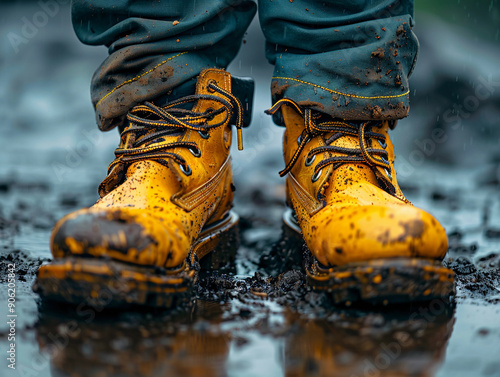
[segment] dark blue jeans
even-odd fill
[[[413,25],[413,0],[259,0],[259,13],[261,25],[267,41],[266,57],[275,67],[271,90],[274,101],[286,97],[337,118],[353,120],[386,119],[398,119],[407,116],[409,107],[408,78],[414,66],[418,51],[418,41],[411,29]],[[82,42],[93,45],[107,45],[110,55],[97,70],[92,80],[91,92],[99,127],[105,131],[122,123],[126,112],[138,103],[159,98],[173,98],[192,91],[194,79],[203,69],[210,67],[226,68],[236,55],[241,45],[243,36],[256,11],[256,3],[251,0],[73,0],[72,14],[75,31]]]

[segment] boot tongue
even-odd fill
[[[121,140],[120,147],[125,148],[132,148],[136,142],[146,138],[150,139],[148,141],[140,146],[144,147],[156,143],[164,141],[173,142],[181,140],[187,130],[176,127],[167,127],[169,126],[147,128],[139,126],[131,122],[127,122],[127,125],[122,129],[120,131],[128,130],[135,127],[138,130],[125,133]],[[182,88],[175,89],[168,94],[153,100],[150,102],[160,108],[163,108],[175,100],[191,95],[196,91],[193,85],[183,85]],[[175,105],[175,109],[191,110],[196,108],[198,102],[187,102],[183,104]],[[148,137],[149,136],[159,132],[163,133],[157,137],[159,138],[149,138]],[[181,117],[185,114],[179,113],[174,115]],[[146,117],[146,119],[156,119],[152,118]],[[167,108],[167,112],[171,110]]]
[[[156,167],[156,164],[151,165],[151,161],[145,160],[131,163],[130,165],[125,165],[121,164],[115,165],[99,186],[99,194],[102,199],[105,196],[128,179],[137,174],[140,176],[147,171],[151,171],[151,166]],[[137,141],[158,131],[154,129],[143,129],[133,123],[129,122],[123,129],[119,147],[125,149],[136,148]],[[167,135],[163,135],[152,139],[139,146],[146,147],[151,144],[166,141],[170,142],[180,140],[184,135],[184,130],[171,127],[172,133]],[[169,170],[162,167],[162,172],[163,176],[170,175],[175,176]]]
[[[342,191],[346,190],[363,182],[370,183],[378,187],[380,185],[376,176],[372,169],[365,163],[345,163],[333,171],[331,177],[328,181],[329,185],[324,192],[325,197],[328,200],[332,194],[336,194]],[[345,148],[354,149],[360,149],[359,138],[356,136],[344,135],[333,142],[329,145]],[[325,135],[325,140],[328,140],[335,133],[329,133]],[[332,157],[341,156],[341,154],[333,153]]]
[[[156,128],[146,128],[128,121],[124,128],[120,128],[121,136],[119,148],[123,149],[142,148],[155,143],[164,142],[171,142],[180,141],[184,136],[185,130],[175,127],[161,127],[162,131],[167,131],[169,132],[152,138],[139,146],[137,143],[160,130]],[[150,165],[149,161],[137,161],[127,166],[120,164],[115,166],[99,186],[99,194],[101,198],[106,195],[133,175],[147,170]]]
[[[167,93],[163,96],[157,98],[151,101],[157,107],[163,108],[174,101],[182,98],[191,96],[183,103],[174,105],[176,109],[192,110],[196,113],[205,112],[209,105],[205,105],[208,101],[191,97],[194,92],[197,95],[208,95],[212,94],[205,88],[209,80],[214,80],[222,87],[230,91],[230,77],[228,73],[215,70],[205,70],[200,75],[197,80],[192,80]],[[142,148],[155,143],[165,142],[169,143],[173,142],[180,141],[188,134],[185,129],[177,127],[162,126],[150,128],[133,122],[128,122],[121,130],[121,135],[120,148]],[[99,188],[99,193],[102,198],[113,189],[138,172],[148,170],[148,166],[158,166],[158,164],[151,165],[147,160],[134,162],[129,165],[121,164],[115,165],[101,184]],[[160,115],[147,112],[142,114],[138,111],[133,114],[141,118],[143,114],[146,119],[156,120],[154,119]],[[164,109],[175,117],[181,118],[189,114],[182,112],[176,112],[171,109]],[[171,170],[162,166],[163,171]]]

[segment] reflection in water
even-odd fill
[[[228,376],[228,365],[238,357],[238,350],[243,350],[251,344],[249,333],[260,332],[274,343],[285,376],[345,376],[349,377],[402,376],[432,376],[441,363],[453,326],[453,309],[440,302],[433,302],[425,306],[381,312],[331,309],[330,314],[317,319],[312,312],[307,315],[285,310],[281,313],[284,320],[274,328],[261,327],[261,321],[253,322],[244,318],[226,315],[231,311],[231,303],[223,305],[199,300],[189,311],[170,314],[113,313],[94,317],[95,312],[71,309],[54,311],[41,308],[37,334],[40,351],[51,355],[52,376]],[[266,376],[266,368],[264,364],[259,375]],[[221,327],[234,329],[223,331]],[[246,375],[242,369],[238,375]]]
[[[225,376],[225,364],[231,340],[229,335],[215,331],[222,307],[207,304],[212,307],[202,321],[198,316],[198,310],[170,315],[150,315],[135,313],[112,313],[94,318],[90,316],[81,320],[73,320],[67,317],[63,318],[60,313],[41,311],[40,319],[37,329],[37,338],[41,352],[50,352],[53,376],[208,376]],[[202,306],[200,312],[206,312]]]
[[[336,376],[359,377],[394,376],[433,376],[443,360],[447,344],[452,332],[454,320],[452,308],[439,301],[435,301],[427,305],[411,309],[380,313],[341,312],[333,314],[326,319],[296,320],[296,313],[287,315],[289,322],[299,324],[287,337],[283,352],[286,377],[311,376]]]

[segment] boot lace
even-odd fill
[[[202,154],[196,143],[183,141],[167,142],[161,137],[177,135],[180,131],[191,130],[198,131],[202,137],[208,139],[210,130],[228,125],[233,119],[237,129],[238,143],[238,149],[243,150],[242,134],[243,118],[243,112],[241,103],[234,95],[218,86],[215,81],[210,80],[207,86],[208,92],[219,93],[223,97],[209,94],[199,94],[184,97],[160,107],[148,102],[133,108],[126,116],[131,125],[123,131],[121,136],[124,141],[130,133],[128,146],[115,149],[115,160],[109,165],[108,174],[118,165],[127,165],[144,160],[153,160],[166,165],[165,159],[171,159],[180,165],[182,171],[187,175],[191,175],[191,170],[185,159],[180,154],[168,151],[177,148],[187,148],[194,156],[198,157]],[[223,106],[216,110],[210,108],[201,113],[177,107],[189,103],[193,103],[199,100],[208,100],[220,103]],[[223,113],[225,117],[217,123],[207,123],[216,116]]]
[[[308,153],[305,162],[308,167],[313,163],[317,155],[325,152],[336,153],[334,157],[326,158],[316,164],[312,178],[313,182],[318,180],[322,173],[322,169],[329,165],[333,165],[334,170],[344,164],[361,163],[368,165],[374,172],[379,180],[383,181],[392,195],[396,191],[392,182],[391,169],[388,153],[385,149],[387,145],[385,135],[372,131],[373,127],[380,127],[382,123],[373,121],[357,122],[351,122],[343,120],[332,120],[317,112],[313,113],[312,109],[302,107],[291,99],[285,98],[276,102],[272,108],[265,112],[273,116],[284,104],[291,106],[304,118],[305,128],[298,140],[298,146],[286,167],[279,173],[282,178],[291,171],[308,142],[317,136],[328,133],[333,133],[325,142],[326,145],[311,149]],[[353,136],[359,139],[359,148],[347,148],[330,144],[345,136]],[[371,147],[371,140],[377,140],[381,149]],[[385,172],[387,177],[378,171],[377,167],[381,167]]]

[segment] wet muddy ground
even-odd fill
[[[300,266],[288,262],[290,253],[301,253],[300,245],[293,247],[282,232],[278,215],[283,209],[281,201],[262,197],[259,189],[241,190],[239,207],[244,214],[241,223],[241,244],[236,263],[221,271],[204,273],[197,288],[197,298],[190,306],[171,312],[108,312],[84,302],[76,308],[41,303],[31,289],[37,267],[49,258],[47,243],[52,222],[61,214],[86,204],[86,190],[74,186],[71,195],[45,181],[20,175],[15,182],[3,177],[0,183],[2,203],[0,277],[5,288],[7,264],[16,264],[16,315],[17,371],[19,375],[64,376],[156,376],[160,375],[185,376],[379,376],[453,376],[500,375],[500,325],[500,254],[498,248],[500,229],[494,222],[498,209],[491,197],[498,194],[493,190],[484,190],[480,198],[473,190],[459,187],[463,177],[459,171],[440,171],[439,167],[425,167],[426,173],[442,175],[450,187],[438,187],[432,184],[409,187],[413,201],[430,209],[447,225],[450,241],[450,250],[445,262],[457,273],[457,298],[452,306],[438,300],[429,303],[398,307],[374,307],[346,308],[332,306],[327,296],[313,292],[306,286]],[[0,325],[1,344],[5,349],[8,326],[4,320]],[[2,318],[6,318],[6,288],[0,292]]]
[[[276,172],[283,166],[280,154],[280,132],[262,112],[269,104],[268,80],[272,70],[251,51],[262,51],[261,38],[250,38],[232,67],[232,72],[257,77],[257,101],[252,128],[246,130],[245,151],[235,154],[236,211],[240,214],[241,243],[235,264],[216,272],[202,274],[192,305],[170,312],[119,311],[108,312],[84,302],[76,308],[42,303],[31,289],[38,265],[50,259],[49,236],[55,221],[66,213],[91,204],[97,199],[97,185],[102,180],[118,139],[116,133],[101,134],[95,129],[88,91],[91,73],[105,54],[105,50],[81,46],[72,34],[67,9],[63,7],[41,31],[15,54],[7,38],[2,40],[1,92],[2,134],[0,141],[0,315],[0,375],[5,376],[441,376],[500,376],[500,177],[497,157],[477,156],[497,139],[490,135],[484,146],[477,140],[474,150],[453,148],[454,137],[436,147],[457,152],[457,158],[447,156],[446,165],[438,163],[440,152],[425,153],[425,161],[411,158],[413,152],[422,150],[408,139],[427,140],[427,134],[415,129],[415,120],[408,119],[393,132],[398,151],[407,165],[400,165],[402,188],[410,200],[434,214],[447,229],[451,246],[444,263],[456,272],[457,295],[452,305],[437,300],[425,304],[415,303],[409,306],[344,308],[332,306],[327,296],[313,292],[305,285],[301,267],[289,257],[302,253],[302,245],[290,243],[282,228],[281,217],[284,210],[284,187]],[[8,264],[16,265],[16,371],[8,369],[7,272]],[[1,24],[2,35],[22,26],[22,19],[39,11],[36,4],[28,6],[10,6],[10,21]],[[429,100],[411,107],[420,122],[427,113]],[[466,168],[455,163],[461,159],[483,162]],[[249,33],[257,32],[255,23]],[[489,108],[494,115],[498,108]]]

